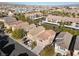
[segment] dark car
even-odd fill
[[[23,38],[23,41],[26,41],[27,39],[28,38]]]
[[[25,42],[24,40],[24,44],[27,45],[30,40],[26,40]]]

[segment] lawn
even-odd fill
[[[49,29],[56,31],[56,32],[60,32],[59,26],[53,24],[45,23],[41,25],[47,30],[51,30]]]
[[[73,35],[79,35],[79,30],[72,29],[68,28],[63,28],[64,33],[65,32],[68,32],[72,34]]]
[[[50,45],[49,45],[45,47],[39,54],[42,56],[53,56],[55,53],[54,47]]]
[[[47,23],[42,24],[43,28],[44,26],[46,30],[50,29],[55,31],[58,32],[68,32],[72,34],[73,35],[79,35],[79,30],[76,30],[71,28],[67,28],[63,26],[59,26]]]
[[[46,30],[51,29],[53,29],[54,26],[53,25],[48,23],[46,23],[42,24],[43,28],[44,26]]]

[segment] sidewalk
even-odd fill
[[[37,46],[33,49],[33,53],[34,51],[38,56],[41,51],[42,51],[45,46],[37,45],[39,46]]]

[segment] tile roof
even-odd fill
[[[38,40],[47,40],[51,38],[51,37],[55,36],[56,32],[55,32],[52,30],[45,30],[45,31],[41,33],[36,37],[40,39]],[[52,38],[52,39],[53,39],[54,38]]]
[[[35,12],[33,13],[28,13],[24,15],[26,16],[30,16],[39,15],[43,15],[43,14],[39,12]]]
[[[79,18],[68,17],[58,16],[52,15],[48,15],[47,18],[47,20],[55,20],[61,22],[59,21],[70,22],[79,23]]]
[[[36,28],[36,25],[34,24],[30,24],[28,28],[29,31],[34,28]]]
[[[78,37],[77,35],[75,44],[74,48],[75,50],[79,50],[79,35]]]
[[[32,29],[27,33],[30,34],[33,36],[38,34],[45,30],[45,28],[41,26],[37,26],[39,27],[36,27]]]
[[[29,26],[30,25],[26,22],[24,22],[20,21],[22,22],[18,21],[14,23],[11,25],[11,26],[18,29],[19,28],[26,30]]]
[[[4,17],[3,19],[5,23],[10,24],[17,22],[17,20],[15,18],[11,17]]]
[[[72,39],[72,35],[70,33],[66,32],[62,32],[56,37],[55,41],[56,39],[56,44],[61,47],[64,48],[68,49]]]

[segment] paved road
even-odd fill
[[[9,39],[11,44],[13,41],[15,44],[15,49],[11,54],[11,55],[15,55],[16,56],[20,53],[25,53],[25,52],[30,56],[36,56],[36,54],[35,54],[21,45],[13,40],[14,39]]]

